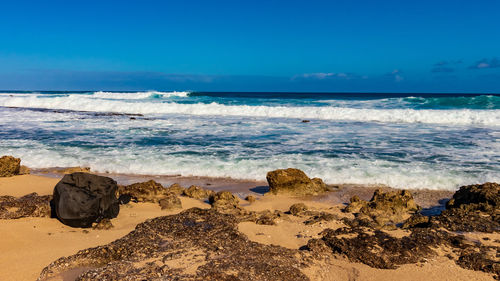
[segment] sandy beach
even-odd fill
[[[0,220],[0,231],[3,235],[0,244],[1,251],[0,260],[0,280],[36,280],[44,267],[61,257],[73,255],[80,250],[106,244],[122,237],[134,229],[137,224],[156,217],[174,214],[193,207],[209,209],[210,205],[205,201],[181,196],[182,208],[170,211],[161,210],[157,203],[131,203],[122,206],[118,217],[112,220],[114,227],[108,230],[86,229],[73,228],[64,225],[56,219],[48,218],[25,218],[10,220]],[[351,262],[344,257],[336,255],[317,260],[301,271],[312,280],[489,280],[493,280],[492,275],[484,272],[468,270],[463,268],[444,256],[444,251],[440,255],[416,264],[407,264],[394,269],[377,269],[364,264]],[[253,222],[240,222],[237,229],[252,241],[266,245],[276,245],[295,250],[306,245],[309,239],[320,237],[319,233],[327,228],[337,229],[343,225],[340,220],[326,221],[310,225],[304,224],[305,217],[285,216],[278,219],[276,225],[260,225]],[[345,201],[346,194],[359,191],[351,186],[351,191],[331,192],[326,195],[306,198],[293,198],[288,196],[258,195],[257,201],[251,204],[240,199],[241,207],[246,210],[259,212],[265,210],[286,212],[294,203],[304,203],[313,210],[330,213],[340,218],[353,216],[340,211],[346,206],[342,203],[332,204],[331,202]],[[48,195],[52,193],[54,185],[58,182],[59,178],[33,175],[22,175],[0,179],[0,195],[9,195],[18,197],[35,191],[40,195]],[[416,202],[425,206],[433,205],[446,194],[430,191],[417,191]],[[489,234],[489,238],[492,244],[498,244],[499,234]],[[407,235],[401,230],[386,232],[396,237]],[[69,280],[68,274],[54,277],[49,280]],[[474,233],[474,239],[480,239],[485,235]],[[212,181],[213,186],[217,189],[217,181]]]

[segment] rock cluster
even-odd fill
[[[402,191],[386,193],[377,190],[370,202],[363,201],[358,198],[351,199],[351,203],[346,209],[347,211],[358,212],[355,219],[342,219],[347,226],[336,230],[328,229],[322,232],[320,239],[311,239],[306,247],[317,254],[326,253],[333,253],[343,255],[355,262],[361,262],[376,268],[395,268],[402,264],[417,263],[426,258],[431,257],[437,254],[434,249],[439,248],[449,252],[448,257],[464,268],[483,271],[496,274],[496,279],[500,278],[500,247],[485,245],[479,242],[472,242],[468,240],[460,233],[464,231],[500,232],[499,224],[498,208],[500,185],[493,183],[488,183],[481,185],[465,186],[460,188],[447,205],[447,209],[439,215],[430,217],[417,213],[400,223],[402,219],[418,209],[409,191]],[[389,225],[394,229],[397,224],[410,231],[409,235],[401,238],[393,237],[379,229]]]
[[[181,201],[174,192],[183,188],[178,185],[173,185],[168,188],[164,188],[161,184],[156,182],[152,180],[145,182],[136,183],[126,186],[119,186],[118,190],[119,196],[129,196],[133,202],[145,202],[158,203],[162,210],[170,210],[182,207]]]
[[[20,166],[21,159],[10,156],[2,156],[4,157],[0,157],[0,177],[8,177],[16,175],[20,173],[21,164]]]
[[[192,208],[175,215],[160,217],[139,224],[136,229],[124,237],[106,245],[80,251],[75,255],[61,258],[51,264],[42,271],[39,280],[44,280],[73,269],[86,268],[76,279],[81,281],[90,280],[292,280],[309,280],[299,269],[307,265],[308,258],[307,252],[253,242],[237,230],[237,219],[231,215],[222,214],[213,209]]]
[[[32,193],[18,198],[11,196],[0,196],[0,219],[17,219],[27,217],[50,217],[51,213],[50,202],[52,198],[50,195],[40,196],[36,193]]]
[[[405,190],[388,192],[384,192],[381,190],[376,190],[373,195],[370,201],[365,201],[356,196],[351,197],[350,203],[345,209],[345,211],[355,213],[356,217],[361,223],[366,225],[369,224],[375,228],[395,228],[396,224],[400,223],[407,219],[412,214],[420,209],[415,202],[410,192]]]
[[[289,168],[287,169],[280,169],[268,172],[266,176],[270,189],[270,192],[274,194],[285,194],[299,196],[320,194],[329,190],[325,183],[321,179],[317,178],[310,179],[304,172],[298,169]]]

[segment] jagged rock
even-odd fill
[[[303,203],[297,203],[292,205],[291,205],[289,209],[289,213],[295,216],[299,216],[303,214],[304,212],[308,211],[308,207]]]
[[[245,200],[249,202],[250,203],[254,203],[256,200],[255,196],[249,195],[247,196],[246,196]]]
[[[309,280],[299,269],[307,266],[308,260],[307,252],[270,245],[265,245],[250,241],[245,235],[239,232],[237,226],[238,220],[233,216],[220,213],[213,209],[192,208],[175,215],[161,217],[150,220],[138,225],[131,233],[109,244],[83,250],[72,256],[60,258],[44,268],[38,280],[44,280],[76,268],[88,268],[76,278],[81,281],[92,280],[250,280]],[[191,260],[188,265],[180,260]]]
[[[211,190],[206,190],[198,186],[194,185],[192,185],[187,189],[183,191],[183,195],[191,198],[200,199],[205,199],[209,197],[211,197],[209,196],[215,193],[215,192]]]
[[[55,213],[60,221],[67,225],[75,227],[91,227],[93,223],[105,218],[111,219],[117,216],[119,212],[119,203],[116,197],[117,185],[115,181],[111,178],[85,173],[79,172],[66,175],[58,182],[54,189],[53,196],[53,206]]]
[[[310,179],[303,171],[297,169],[291,168],[286,169],[280,169],[273,171],[268,172],[266,176],[270,189],[270,192],[274,194],[286,194],[299,196],[306,195],[314,195],[322,193],[328,191],[328,187],[326,185],[321,179],[317,178]]]
[[[0,158],[0,177],[8,177],[16,175],[18,175],[20,170],[21,164],[20,166],[21,159],[10,156],[4,156]]]
[[[146,182],[136,183],[126,186],[119,186],[118,191],[119,195],[128,195],[132,197],[132,201],[139,202],[149,202],[156,203],[169,194],[171,193],[166,189],[159,183],[158,183],[153,180],[150,180]]]
[[[500,209],[500,184],[488,182],[480,185],[474,185],[464,186],[460,187],[458,191],[454,194],[452,199],[447,203],[446,208],[449,209],[455,208],[459,208],[463,209],[467,211],[474,211],[491,212]]]
[[[346,212],[355,212],[358,220],[366,221],[364,223],[371,223],[378,228],[394,228],[396,223],[397,224],[402,222],[412,214],[421,208],[414,202],[413,197],[409,191],[404,190],[388,192],[384,192],[381,190],[376,190],[371,200],[368,202],[361,200],[357,196],[353,196],[350,201],[350,203],[345,209]]]
[[[170,210],[180,208],[182,208],[181,200],[173,193],[169,193],[163,198],[159,200],[159,204],[162,210]]]
[[[213,208],[220,209],[233,209],[238,207],[239,205],[239,199],[230,192],[228,191],[221,191],[211,195],[210,194],[209,201]]]
[[[36,193],[32,193],[18,198],[11,196],[0,196],[0,219],[17,219],[25,217],[50,217],[51,213],[50,202],[52,198],[50,195],[40,196]]]
[[[186,188],[183,187],[177,183],[173,183],[170,187],[167,188],[168,191],[173,193],[177,195],[182,195]]]
[[[451,200],[447,202],[446,209],[438,216],[432,217],[431,220],[435,225],[444,227],[452,231],[463,231],[470,232],[474,231],[483,232],[500,232],[500,185],[496,183],[486,183],[479,185],[462,186],[453,196]]]

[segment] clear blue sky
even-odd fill
[[[360,0],[338,1],[121,1],[0,1],[0,89],[41,90],[90,90],[95,89],[118,90],[155,90],[270,91],[355,91],[424,92],[500,92],[500,0],[456,1],[364,1]]]

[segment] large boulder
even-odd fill
[[[289,168],[287,169],[280,169],[268,172],[266,176],[270,188],[270,192],[274,194],[285,194],[301,196],[304,195],[314,195],[328,191],[328,189],[326,185],[321,179],[317,178],[310,179],[304,172],[298,169]]]
[[[18,175],[20,170],[21,164],[20,166],[21,159],[13,157],[14,156],[4,156],[0,158],[0,177],[8,177],[16,175]]]
[[[53,193],[53,207],[58,218],[62,223],[74,227],[91,227],[93,222],[98,222],[103,219],[108,219],[115,218],[119,212],[119,203],[116,197],[117,183],[111,178],[80,172],[66,175],[61,179],[55,187]]]

